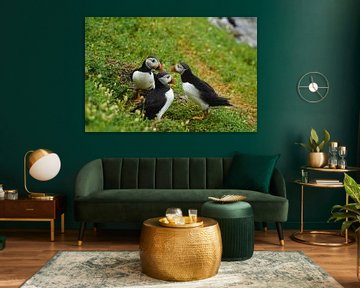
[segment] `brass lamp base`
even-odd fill
[[[33,199],[42,200],[54,200],[55,196],[53,195],[51,195],[43,193],[38,193],[30,192],[29,194],[29,198]]]

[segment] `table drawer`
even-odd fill
[[[55,206],[55,201],[53,205],[51,202],[29,201],[24,202],[18,201],[14,201],[8,200],[6,205],[2,205],[2,210],[0,213],[0,217],[5,218],[49,218],[56,219]]]

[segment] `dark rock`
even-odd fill
[[[227,31],[233,34],[237,41],[243,43],[247,43],[250,47],[257,48],[257,17],[209,17],[209,21],[214,25]]]

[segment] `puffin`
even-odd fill
[[[227,98],[219,96],[215,91],[210,85],[193,74],[190,68],[186,63],[180,62],[172,66],[171,70],[180,74],[182,82],[182,87],[186,95],[193,101],[200,106],[203,112],[203,116],[196,116],[192,119],[204,119],[208,115],[209,107],[212,106],[233,106],[229,102]]]
[[[171,105],[174,99],[174,94],[173,90],[169,85],[174,83],[174,80],[170,74],[165,71],[162,71],[155,75],[154,80],[155,78],[155,89],[151,90],[145,97],[145,101],[139,104],[136,108],[131,111],[133,112],[139,109],[144,110],[146,118],[151,119],[155,119],[160,120],[164,114],[168,109]]]
[[[155,88],[155,82],[153,70],[162,70],[163,66],[157,58],[153,56],[148,56],[143,62],[141,67],[134,70],[131,74],[131,79],[134,83],[134,87],[137,93],[136,94],[139,98],[140,91],[143,90],[147,91],[151,90]]]

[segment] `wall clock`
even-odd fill
[[[325,99],[329,91],[329,82],[325,75],[319,72],[308,72],[302,76],[298,82],[297,89],[299,96],[305,101],[309,103],[318,103]]]

